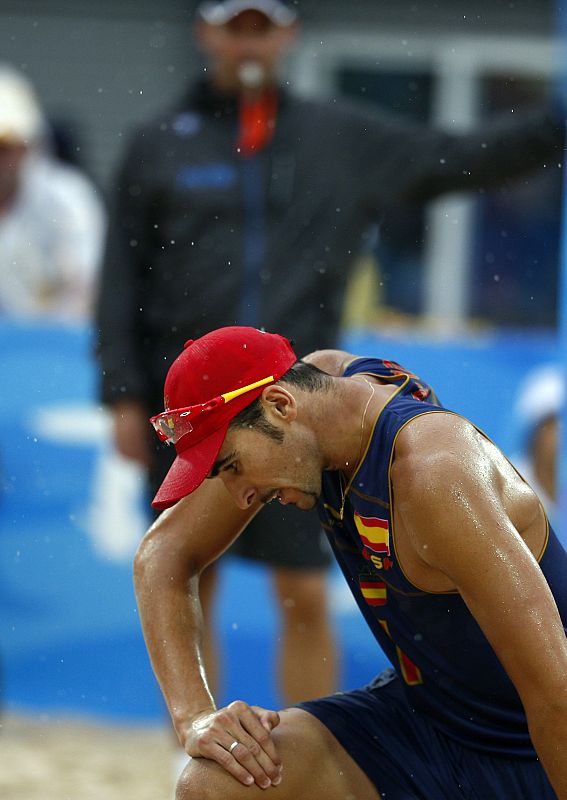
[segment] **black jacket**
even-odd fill
[[[393,204],[418,204],[449,190],[467,190],[499,184],[508,178],[562,160],[564,129],[562,118],[546,111],[517,114],[468,135],[453,135],[388,119],[372,109],[334,102],[316,102],[281,93],[275,136],[271,144],[252,158],[242,158],[236,151],[238,111],[235,99],[216,94],[206,83],[195,86],[181,109],[173,110],[136,132],[117,181],[117,192],[102,279],[97,318],[104,401],[110,403],[127,396],[140,398],[159,409],[164,375],[185,341],[217,327],[232,324],[254,324],[292,337],[299,355],[336,344],[345,284],[370,220],[379,220]]]

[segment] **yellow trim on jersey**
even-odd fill
[[[405,379],[402,384],[398,387],[386,401],[380,409],[374,421],[363,453],[356,468],[346,486],[342,497],[343,507],[346,501],[347,495],[351,489],[352,485],[366,458],[372,441],[377,424],[384,410],[388,405],[406,386],[410,380],[409,376],[405,374]],[[356,376],[360,375],[366,375],[381,380],[382,376],[369,372],[356,373]],[[348,376],[354,378],[355,376]],[[397,376],[397,379],[401,376]]]
[[[350,488],[351,493],[356,495],[362,499],[389,510],[390,505],[385,501],[381,499],[364,493],[354,487]]]

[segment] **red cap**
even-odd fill
[[[221,448],[231,421],[237,414],[261,395],[265,385],[277,381],[298,360],[289,341],[280,335],[268,333],[252,328],[234,326],[215,330],[194,341],[188,341],[170,368],[165,381],[164,394],[165,412],[151,419],[157,431],[167,429],[168,437],[160,432],[160,437],[175,441],[177,456],[152,502],[153,508],[166,509],[195,490],[209,474]]]

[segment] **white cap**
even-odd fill
[[[255,10],[260,12],[270,19],[276,26],[286,27],[294,23],[298,16],[296,10],[280,0],[223,0],[216,2],[203,2],[198,9],[198,13],[208,23],[214,25],[223,25],[240,14],[248,10]]]
[[[561,413],[563,407],[565,394],[564,377],[561,367],[557,364],[548,363],[535,368],[528,374],[520,386],[516,407],[517,418],[526,432],[532,431],[546,418]]]
[[[21,74],[9,66],[0,64],[0,141],[6,141],[15,143],[32,144],[40,137],[44,129],[44,118],[34,91],[30,82]]]

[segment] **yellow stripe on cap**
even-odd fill
[[[246,386],[228,392],[221,395],[221,396],[226,403],[247,392],[274,381],[274,377],[273,375],[255,382]]]

